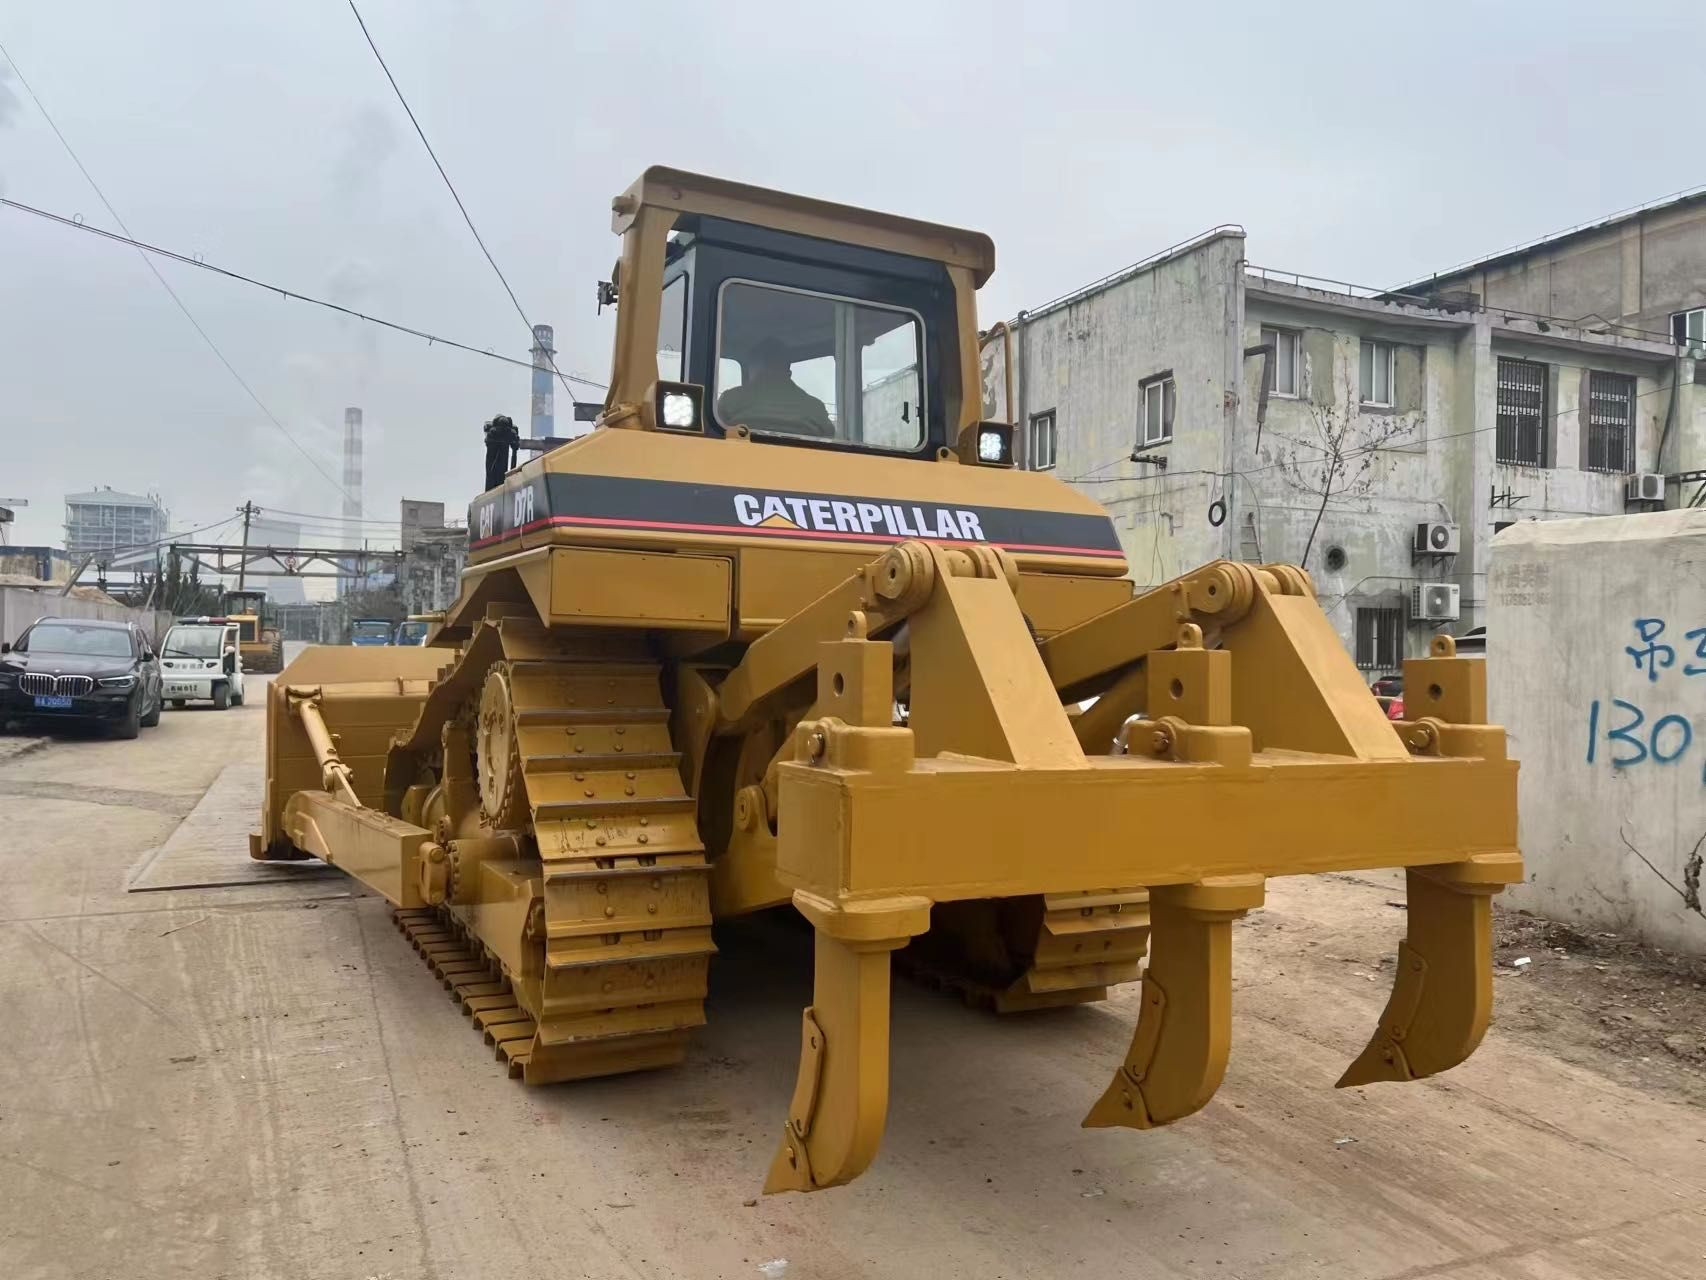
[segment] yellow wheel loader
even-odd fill
[[[245,671],[260,673],[277,673],[283,669],[283,639],[279,627],[267,619],[267,598],[265,590],[233,590],[225,592],[224,605],[226,617],[239,625],[239,645]]]
[[[266,790],[255,858],[324,858],[390,900],[400,926],[513,1075],[540,1084],[677,1064],[701,1022],[716,919],[791,905],[815,930],[814,997],[802,1014],[799,1070],[765,1188],[807,1191],[850,1182],[876,1154],[887,1104],[891,959],[1001,1011],[1100,999],[1113,984],[1141,980],[1141,1011],[1129,1048],[1083,1123],[1144,1129],[1182,1119],[1209,1102],[1228,1062],[1233,921],[1260,905],[1269,875],[1406,867],[1409,925],[1389,1006],[1340,1085],[1425,1077],[1460,1063],[1479,1043],[1491,1013],[1490,897],[1517,878],[1515,766],[1485,714],[1484,667],[1442,642],[1405,668],[1412,720],[1388,723],[1297,568],[1219,561],[1136,596],[1107,514],[1053,476],[1012,467],[1010,424],[982,421],[974,293],[993,270],[992,244],[977,234],[654,167],[614,202],[618,323],[610,392],[594,431],[522,464],[469,507],[471,553],[460,596],[426,648],[310,648],[271,683]]]

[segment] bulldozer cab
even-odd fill
[[[660,304],[659,380],[704,386],[707,432],[718,435],[743,425],[760,440],[848,449],[867,449],[927,457],[950,442],[943,418],[940,343],[953,341],[953,293],[944,267],[893,253],[823,246],[787,233],[711,218],[695,218],[673,234]]]
[[[963,450],[965,461],[1007,465],[1009,432],[991,430],[981,448],[970,431],[981,417],[973,294],[993,268],[993,248],[982,235],[653,167],[615,205],[615,228],[625,239],[617,274],[618,330],[614,376],[601,425],[628,425],[714,437],[741,434],[763,442],[933,460]]]
[[[224,613],[239,625],[240,642],[253,645],[262,642],[261,634],[267,594],[262,590],[228,590],[224,596]]]

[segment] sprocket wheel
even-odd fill
[[[480,694],[475,737],[475,769],[483,814],[487,823],[497,830],[511,830],[526,825],[529,816],[512,693],[507,669],[500,663],[488,673]]]

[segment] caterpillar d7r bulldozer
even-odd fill
[[[1136,595],[1107,514],[1051,475],[1013,468],[1010,424],[982,420],[974,293],[993,270],[992,244],[975,234],[654,167],[614,203],[618,319],[611,387],[595,430],[527,461],[469,507],[471,553],[460,596],[427,648],[309,648],[269,691],[267,787],[256,858],[322,857],[388,898],[403,929],[513,1075],[538,1084],[679,1064],[703,1012],[714,920],[791,905],[815,930],[813,998],[802,1017],[799,1070],[765,1188],[813,1190],[853,1180],[876,1154],[887,1106],[891,958],[1005,1011],[1099,999],[1116,983],[1142,981],[1134,1038],[1083,1123],[1148,1129],[1192,1114],[1214,1095],[1229,1055],[1232,922],[1262,903],[1266,876],[1379,867],[1407,868],[1408,930],[1387,1011],[1339,1084],[1422,1078],[1457,1064],[1476,1048],[1490,1017],[1490,897],[1518,877],[1514,765],[1486,718],[1483,667],[1442,643],[1406,668],[1413,720],[1387,722],[1297,568],[1221,561]]]

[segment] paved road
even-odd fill
[[[1329,878],[1272,885],[1269,910],[1240,927],[1235,1056],[1225,1088],[1201,1116],[1152,1134],[1078,1128],[1130,1036],[1133,1000],[1000,1023],[903,983],[896,988],[894,1097],[886,1143],[872,1172],[851,1188],[812,1196],[754,1197],[787,1103],[808,981],[803,946],[777,955],[739,929],[721,936],[708,1028],[681,1070],[532,1092],[505,1079],[372,897],[352,896],[342,880],[129,894],[126,873],[166,840],[228,763],[261,758],[263,712],[256,697],[243,710],[172,712],[139,742],[61,741],[0,757],[0,1011],[0,1275],[8,1280],[131,1277],[740,1277],[1295,1277],[1671,1277],[1706,1274],[1706,1129],[1700,1112],[1497,1031],[1472,1063],[1436,1083],[1336,1092],[1329,1086],[1370,1028],[1385,993],[1377,968],[1402,924],[1383,885]]]

